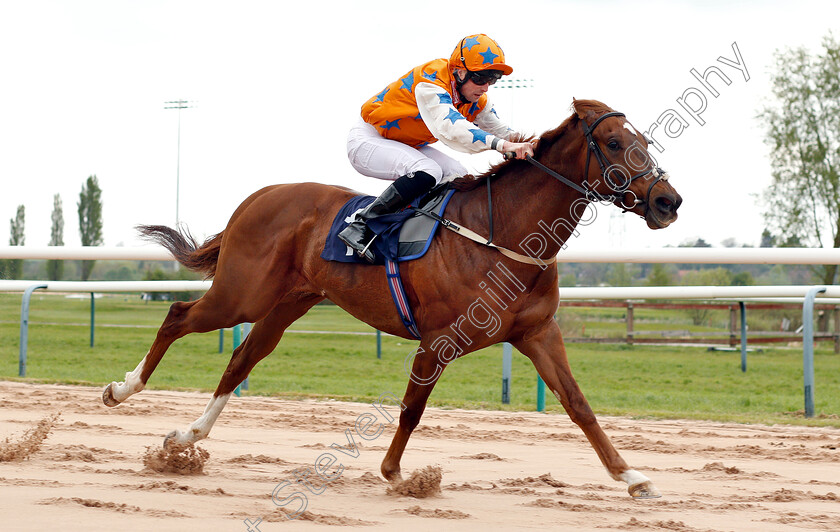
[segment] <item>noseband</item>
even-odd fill
[[[610,112],[600,116],[590,127],[585,120],[581,119],[588,147],[583,179],[580,185],[568,179],[529,156],[525,158],[533,165],[570,187],[583,194],[586,199],[593,201],[614,203],[623,199],[624,194],[616,195],[605,195],[595,190],[588,181],[588,176],[591,156],[594,154],[601,170],[601,176],[609,185],[616,184],[612,177],[615,172],[619,172],[620,165],[611,165],[594,139],[592,135],[596,127],[605,119],[611,117],[625,117],[625,113],[617,112]],[[644,200],[635,199],[635,204],[642,203],[646,204],[643,217],[647,217],[650,207],[649,197],[653,186],[661,180],[667,180],[667,175],[661,168],[654,166],[649,169],[635,175],[625,180],[623,175],[619,174],[623,182],[620,186],[612,187],[616,190],[626,191],[633,181],[651,174],[654,178],[649,186]],[[631,210],[625,207],[622,212],[627,212]]]

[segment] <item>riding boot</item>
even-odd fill
[[[394,213],[405,207],[415,198],[428,192],[436,183],[435,179],[425,172],[416,172],[408,175],[402,176],[389,185],[369,206],[357,214],[354,220],[337,235],[341,240],[369,262],[374,264],[375,256],[370,246],[376,236],[371,234],[367,227],[367,222],[372,219],[381,216]]]

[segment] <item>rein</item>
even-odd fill
[[[622,112],[608,112],[601,116],[590,126],[581,118],[588,147],[583,181],[581,185],[567,178],[526,154],[526,159],[530,164],[581,194],[590,202],[603,201],[613,203],[623,199],[623,194],[605,195],[595,190],[588,182],[588,173],[591,155],[594,154],[601,170],[602,178],[610,184],[614,182],[610,175],[617,170],[615,165],[611,165],[592,136],[595,129],[604,119],[611,117],[626,117]],[[433,212],[418,208],[417,211],[438,221],[445,227],[479,244],[496,249],[507,257],[522,263],[543,266],[557,262],[557,256],[547,259],[536,259],[493,244],[493,216],[491,186],[491,176],[487,176],[487,184],[490,238],[486,238],[467,228],[458,225]],[[650,207],[649,196],[654,185],[661,180],[668,180],[668,174],[656,165],[627,179],[622,186],[614,187],[615,190],[626,190],[634,180],[651,174],[654,178],[648,188],[645,200],[636,199],[634,204],[645,203],[645,210],[643,218],[647,217]],[[622,212],[629,212],[629,208],[622,208]]]
[[[437,221],[446,228],[460,235],[481,245],[495,249],[507,257],[522,263],[544,267],[546,265],[555,263],[557,259],[556,256],[546,259],[536,259],[530,256],[524,255],[492,243],[492,222],[490,227],[491,233],[491,239],[486,238],[467,228],[459,225],[433,212],[417,207],[416,211]],[[490,188],[488,183],[488,197]]]

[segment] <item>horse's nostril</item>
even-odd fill
[[[663,196],[659,196],[661,197],[656,198],[655,202],[658,209],[664,212],[670,212],[674,209],[672,201],[668,198]]]
[[[661,212],[666,213],[675,213],[679,207],[683,199],[678,195],[674,197],[664,195],[656,198],[654,202],[656,206]]]

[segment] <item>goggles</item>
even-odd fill
[[[489,70],[475,71],[468,71],[468,79],[477,85],[487,85],[485,84],[494,85],[503,75],[502,71],[498,70],[490,69]]]

